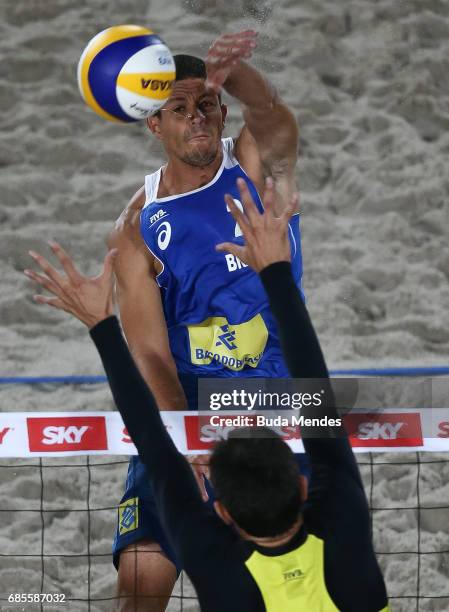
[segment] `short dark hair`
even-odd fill
[[[179,81],[191,78],[200,78],[206,80],[207,76],[206,66],[204,60],[195,56],[184,54],[178,54],[173,56],[174,62],[175,62],[176,74],[175,81]],[[162,112],[158,111],[152,115],[160,118]],[[218,98],[221,105],[221,95],[219,92]]]
[[[207,74],[205,62],[201,59],[194,56],[183,54],[178,54],[173,56],[174,62],[175,62],[176,74],[175,80],[178,81],[190,78],[197,78],[206,79]]]
[[[215,446],[210,461],[211,481],[217,498],[229,512],[236,524],[252,536],[261,537],[277,536],[288,530],[298,518],[301,509],[302,501],[298,483],[299,470],[293,453],[286,443],[271,429],[259,428],[241,428],[232,432],[228,439],[220,442]]]

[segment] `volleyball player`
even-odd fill
[[[222,241],[242,241],[240,229],[232,217],[224,200],[227,191],[238,201],[236,178],[245,177],[260,210],[265,175],[273,176],[277,193],[277,211],[281,212],[295,190],[295,165],[297,160],[298,130],[295,117],[262,74],[246,62],[256,44],[256,32],[247,31],[234,35],[223,35],[211,47],[205,62],[195,57],[183,55],[175,57],[177,77],[170,97],[162,110],[148,120],[148,127],[165,149],[167,163],[155,173],[149,175],[118,221],[109,244],[119,250],[116,265],[117,289],[122,325],[132,353],[143,376],[150,386],[161,409],[197,409],[196,384],[199,376],[282,377],[288,375],[267,300],[256,274],[232,254],[215,252],[215,243]],[[160,524],[144,467],[138,457],[130,460],[126,489],[119,508],[119,519],[114,546],[114,561],[119,570],[118,582],[120,595],[139,593],[136,601],[130,597],[128,609],[156,612],[164,609],[181,566]],[[227,111],[219,95],[221,87],[243,106],[244,124],[237,139],[221,138]],[[295,280],[300,285],[302,270],[298,214],[289,225]],[[199,472],[208,470],[197,466]]]
[[[114,252],[108,254],[103,274],[94,279],[82,277],[59,246],[54,245],[54,249],[69,278],[63,278],[42,257],[34,256],[46,275],[28,274],[57,297],[36,297],[38,301],[70,312],[87,325],[101,356],[117,406],[146,468],[164,529],[196,590],[203,612],[337,612],[387,612],[388,604],[384,581],[373,550],[368,504],[352,449],[344,433],[321,428],[318,438],[302,427],[304,446],[312,464],[310,495],[305,504],[293,454],[284,442],[263,429],[261,437],[248,439],[234,438],[219,443],[211,457],[211,479],[217,493],[216,514],[204,504],[187,462],[176,449],[162,422],[155,400],[134,363],[122,335],[112,307],[112,272]],[[235,206],[232,197],[226,196],[227,203],[245,238],[245,244],[226,243],[218,246],[220,252],[231,252],[258,272],[278,326],[283,352],[292,377],[320,379],[329,399],[325,405],[329,417],[336,416],[327,370],[319,343],[292,274],[288,220],[293,208],[275,217],[273,182],[268,182],[264,199],[265,214],[260,213],[245,182],[239,179],[239,188],[244,214]],[[302,409],[305,417],[315,416],[316,407]]]

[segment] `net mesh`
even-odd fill
[[[8,535],[0,545],[1,610],[61,610],[61,603],[49,600],[56,594],[65,595],[66,610],[95,612],[114,609],[116,574],[111,562],[111,536],[115,528],[117,512],[116,504],[117,492],[121,489],[128,461],[88,456],[61,459],[5,460],[0,461],[0,480],[10,493],[2,497],[0,510],[3,529]],[[449,454],[374,454],[359,455],[359,462],[372,512],[375,547],[386,579],[393,610],[403,611],[449,610]],[[199,610],[194,591],[186,576],[180,576],[168,608],[170,612]],[[22,603],[8,600],[14,594],[49,594],[47,601]]]
[[[91,456],[9,459],[0,459],[0,609],[7,611],[40,611],[101,612],[116,609],[116,572],[112,564],[111,547],[117,521],[117,502],[123,491],[129,457]],[[392,610],[396,612],[449,612],[449,453],[384,453],[357,454],[372,514],[374,543],[387,584]],[[39,384],[5,384],[2,409],[40,410],[43,405],[52,410],[112,409],[112,401],[106,384],[83,384],[73,380],[56,383],[39,380]],[[169,612],[192,612],[199,609],[192,586],[186,576],[180,575],[168,607]],[[48,598],[43,601],[19,601],[26,594]],[[55,596],[65,596],[65,604],[55,600]],[[103,379],[88,382],[103,383]]]

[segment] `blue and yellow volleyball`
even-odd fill
[[[121,122],[133,122],[147,117],[161,108],[169,97],[176,74],[175,65],[171,52],[161,38],[146,28],[134,25],[122,25],[108,28],[95,36],[88,44],[82,54],[78,66],[78,83],[81,94],[85,101],[98,115],[109,120]]]

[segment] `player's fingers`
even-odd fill
[[[77,283],[82,277],[82,276],[75,266],[73,261],[66,251],[63,248],[60,244],[55,241],[47,241],[50,247],[60,262],[69,279]]]
[[[237,205],[235,203],[233,198],[229,194],[225,194],[225,200],[229,210],[234,219],[239,226],[242,231],[244,235],[251,232],[251,227],[249,222],[247,218]]]
[[[35,252],[30,250],[29,254],[39,266],[45,273],[54,283],[60,287],[64,284],[65,280],[61,274],[46,260],[46,258]]]
[[[227,252],[233,255],[245,263],[247,263],[247,251],[246,247],[238,245],[234,243],[225,242],[216,245],[215,249],[219,252]]]
[[[66,304],[59,298],[55,297],[53,298],[41,295],[33,296],[34,301],[40,304],[46,304],[55,308],[61,310],[67,311]]]
[[[274,182],[271,176],[265,179],[265,189],[263,199],[264,211],[268,218],[274,217],[274,207],[275,195]]]
[[[253,50],[256,45],[255,41],[247,39],[249,40],[241,40],[219,41],[209,50],[208,55],[221,54],[229,54],[238,53],[246,49],[249,50]]]
[[[226,65],[238,58],[243,59],[247,59],[251,57],[254,47],[251,45],[246,44],[244,45],[240,45],[218,46],[210,50],[207,57],[207,63],[214,66],[214,68],[218,65]]]
[[[205,82],[205,89],[208,90],[212,91],[218,94],[221,92],[221,82],[216,81],[212,78],[208,77]]]
[[[60,289],[52,280],[45,276],[28,269],[23,271],[27,277],[36,282],[49,291],[55,295],[59,295]]]
[[[246,182],[243,178],[237,178],[237,184],[240,194],[244,210],[252,226],[260,222],[262,216],[259,212],[256,206],[249,190],[248,186]]]
[[[212,56],[207,62],[207,68],[209,72],[223,70],[228,70],[233,66],[237,64],[241,60],[249,60],[252,56],[251,52],[246,51],[239,54],[235,54],[224,56]]]
[[[292,216],[297,212],[298,208],[299,201],[299,197],[297,192],[295,192],[292,196],[292,197],[289,203],[283,212],[281,216],[282,219],[287,223],[288,223]]]
[[[118,249],[114,248],[114,249],[109,250],[105,257],[104,262],[103,270],[101,276],[106,280],[111,280],[114,270],[114,265],[116,257],[118,253]]]
[[[224,34],[217,40],[226,40],[224,41],[233,40],[256,39],[258,35],[257,31],[250,29],[235,33]]]
[[[228,39],[219,39],[208,49],[207,59],[216,56],[225,56],[237,54],[240,54],[246,51],[252,52],[257,45],[254,38],[232,38]]]

